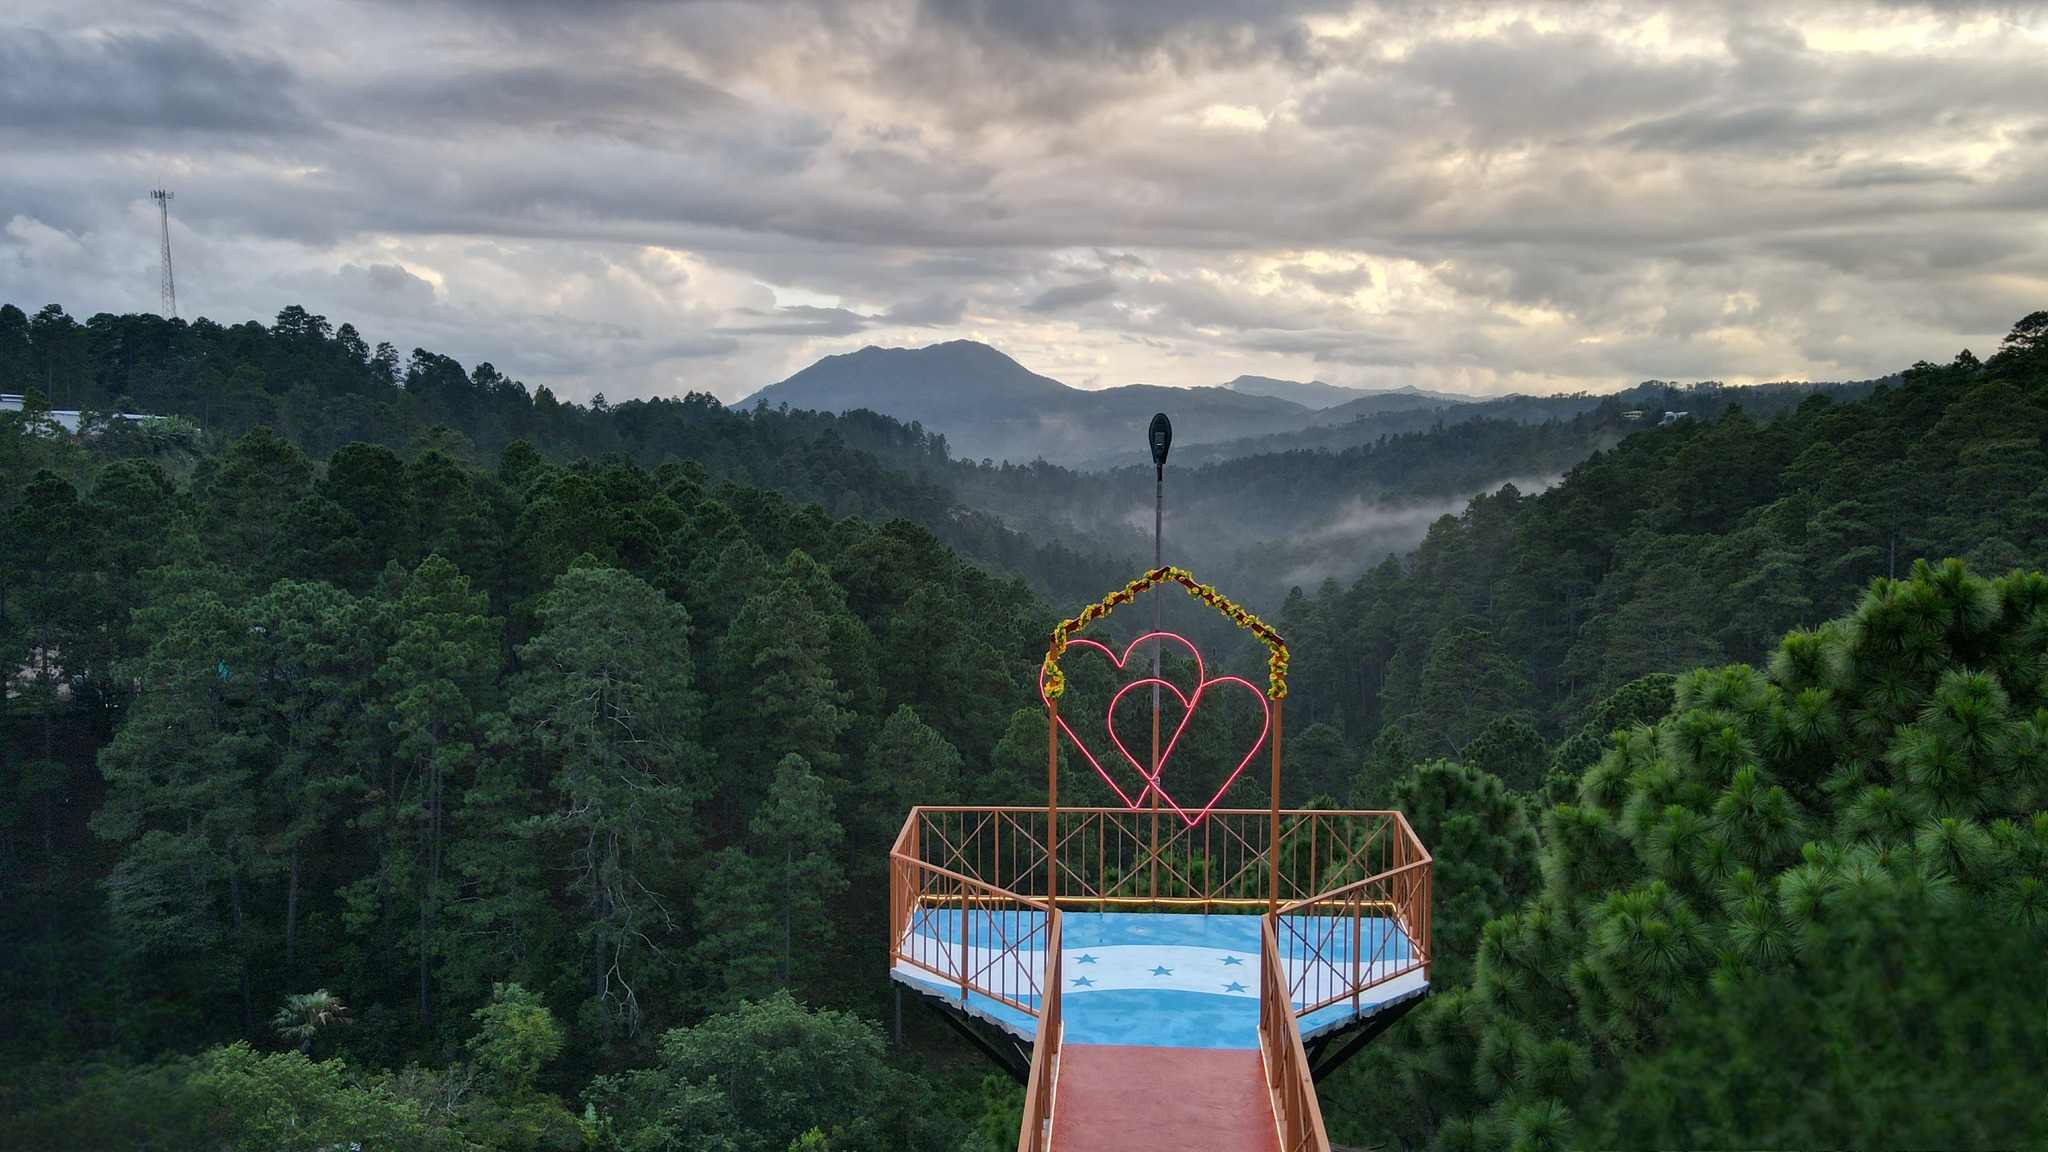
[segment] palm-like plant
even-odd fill
[[[328,1028],[351,1023],[347,1007],[340,999],[323,988],[312,992],[289,995],[273,1019],[273,1026],[280,1036],[297,1042],[301,1052],[310,1055],[316,1036]]]

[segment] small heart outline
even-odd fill
[[[1147,783],[1134,800],[1114,779],[1067,722],[1055,709],[1045,689],[1045,673],[1042,665],[1038,679],[1041,699],[1054,714],[1056,725],[1130,811],[1139,811],[1148,794],[1155,791],[1190,828],[1205,820],[1264,745],[1271,731],[1271,706],[1265,694],[1247,680],[1230,674],[1209,679],[1200,651],[1182,635],[1157,630],[1133,639],[1120,655],[1106,645],[1092,639],[1074,638],[1067,641],[1069,647],[1080,645],[1100,651],[1119,672],[1126,668],[1130,655],[1146,641],[1173,641],[1186,648],[1196,662],[1197,682],[1192,697],[1181,691],[1179,686],[1161,678],[1147,676],[1127,683],[1113,695],[1105,711],[1105,725],[1114,746]],[[1259,736],[1202,809],[1192,817],[1159,782],[1168,761],[1207,690],[1215,684],[1235,683],[1250,691],[1262,709],[1262,727]],[[1157,771],[1149,771],[1130,753],[1114,729],[1114,716],[1117,703],[1133,688],[1146,684],[1157,684],[1173,694],[1183,704],[1183,715],[1160,758]]]

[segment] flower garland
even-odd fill
[[[1109,615],[1115,608],[1133,601],[1139,593],[1168,582],[1181,584],[1190,596],[1212,607],[1263,642],[1269,650],[1269,698],[1278,702],[1287,695],[1288,650],[1282,638],[1260,618],[1219,593],[1213,586],[1198,582],[1189,571],[1171,565],[1152,570],[1085,609],[1076,617],[1061,621],[1054,629],[1042,669],[1045,695],[1055,700],[1065,692],[1065,679],[1058,662],[1065,651],[1070,635]]]

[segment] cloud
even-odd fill
[[[0,28],[0,121],[6,133],[45,139],[57,134],[73,134],[81,143],[104,144],[158,134],[184,138],[213,134],[259,135],[320,132],[321,124],[300,106],[293,71],[269,53],[225,51],[186,31],[164,30],[146,32],[110,31],[98,35],[58,34],[36,28]]]
[[[1652,5],[1130,0],[800,0],[688,4],[350,0],[288,9],[247,0],[17,0],[0,19],[0,300],[66,303],[75,313],[155,307],[155,220],[142,193],[161,182],[178,191],[173,229],[184,309],[238,322],[296,302],[404,347],[427,346],[581,397],[712,389],[732,398],[858,344],[981,338],[1070,383],[1214,384],[1241,373],[1483,391],[1613,388],[1643,378],[1863,377],[1995,342],[2014,318],[2048,301],[2048,15],[2021,7],[1805,0]]]
[[[1044,290],[1023,306],[1026,311],[1038,313],[1057,312],[1108,298],[1116,293],[1117,287],[1112,279],[1102,278],[1062,285]]]
[[[870,318],[843,308],[805,305],[780,306],[771,313],[752,309],[742,310],[745,316],[766,318],[758,322],[740,324],[726,329],[731,333],[753,335],[842,336],[866,330],[870,323]]]
[[[891,324],[922,326],[945,326],[959,323],[965,311],[965,303],[961,298],[941,293],[933,293],[916,299],[904,301],[890,307],[881,318]]]

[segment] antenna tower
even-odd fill
[[[178,317],[168,222],[168,204],[174,197],[173,193],[159,188],[151,191],[150,196],[159,205],[161,232],[161,309],[163,317],[170,319]]]

